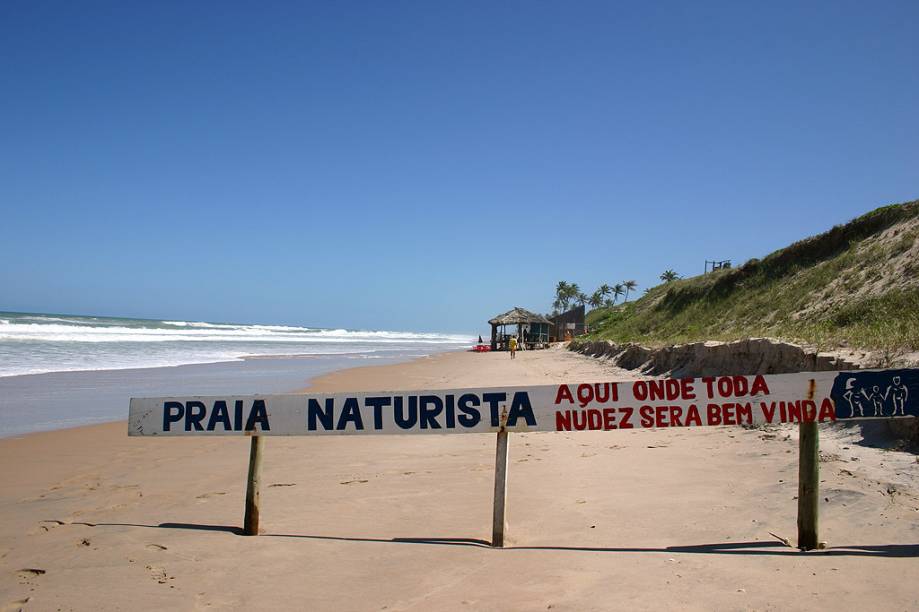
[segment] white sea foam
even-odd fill
[[[95,343],[100,342],[273,342],[281,343],[298,342],[371,342],[454,343],[471,341],[471,337],[444,334],[382,331],[320,330],[305,328],[288,328],[280,326],[225,326],[203,329],[196,328],[178,329],[111,326],[107,327],[95,326],[23,323],[0,323],[0,341],[77,342]]]
[[[158,321],[34,315],[15,315],[5,313],[0,321],[0,377],[46,372],[157,367],[239,360],[248,357],[349,355],[359,358],[375,358],[394,351],[417,354],[462,347],[473,342],[473,337],[449,334],[369,330],[325,329],[282,325],[240,324],[177,321]]]

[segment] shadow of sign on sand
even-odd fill
[[[800,551],[781,545],[772,540],[762,541],[732,542],[668,546],[664,547],[607,547],[553,546],[549,545],[535,546],[507,546],[497,549],[485,540],[473,538],[433,537],[414,537],[374,538],[349,536],[267,533],[262,532],[261,537],[386,544],[410,544],[470,547],[512,551],[561,551],[607,553],[645,553],[696,554],[800,556]],[[891,558],[910,558],[919,557],[919,544],[898,544],[894,545],[848,545],[832,547],[807,553],[811,555],[886,557]],[[163,529],[175,529],[229,533],[235,535],[243,535],[243,529],[234,526],[171,522],[154,525],[123,523],[78,523],[92,527],[121,526]]]

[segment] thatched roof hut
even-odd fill
[[[503,350],[507,341],[506,325],[517,325],[517,335],[519,339],[532,347],[548,345],[549,333],[552,322],[543,316],[519,307],[515,307],[511,310],[493,318],[488,322],[492,326],[491,345],[492,350]],[[502,327],[502,334],[498,334],[498,327]]]
[[[488,322],[493,326],[506,325],[511,325],[533,323],[552,323],[545,317],[519,307],[516,307],[511,310],[495,317]]]

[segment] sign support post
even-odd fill
[[[492,546],[500,548],[504,546],[504,538],[506,523],[506,489],[507,479],[509,435],[506,429],[507,413],[506,408],[501,415],[501,427],[497,434],[494,492]]]
[[[818,549],[819,489],[819,431],[817,422],[800,423],[799,436],[799,475],[797,528],[798,526],[798,548],[804,551]]]
[[[251,441],[247,485],[244,522],[244,535],[258,536],[259,531],[260,486],[261,482],[262,451],[264,446],[264,436],[251,436]]]

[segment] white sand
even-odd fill
[[[261,537],[240,537],[248,439],[128,439],[124,422],[0,440],[0,609],[55,610],[146,609],[459,610],[861,609],[904,610],[919,608],[919,465],[913,455],[857,447],[846,435],[823,429],[821,533],[830,550],[803,554],[778,542],[769,532],[796,540],[797,451],[793,427],[769,431],[723,428],[596,432],[511,434],[507,549],[489,548],[495,439],[491,434],[299,438],[269,438],[266,444]],[[555,350],[523,353],[513,362],[504,354],[447,354],[397,366],[351,370],[319,378],[314,388],[332,390],[432,388],[626,379],[633,375],[575,354]]]

